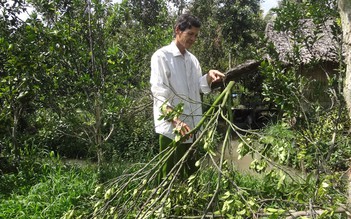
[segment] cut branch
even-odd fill
[[[240,79],[241,77],[245,75],[246,76],[253,73],[256,73],[261,62],[262,61],[253,60],[249,60],[245,62],[233,68],[232,68],[225,73],[225,77],[224,84],[220,82],[214,83],[212,84],[211,88],[216,88],[224,86],[230,82],[231,81],[236,81]]]

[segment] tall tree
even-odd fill
[[[28,125],[26,119],[34,110],[34,106],[40,98],[39,96],[40,84],[38,80],[38,72],[41,72],[43,68],[43,63],[41,59],[44,55],[41,49],[46,44],[43,36],[41,33],[43,26],[34,19],[26,23],[20,19],[19,14],[25,11],[25,6],[23,1],[14,1],[11,3],[5,3],[1,2],[2,10],[0,17],[0,56],[0,75],[2,80],[0,82],[0,103],[1,107],[0,114],[0,123],[5,127],[1,127],[0,136],[0,145],[4,144],[4,151],[19,158],[20,152],[20,148],[25,142],[21,138],[27,133]],[[11,140],[8,142],[9,136]]]
[[[345,62],[347,66],[346,68],[346,72],[343,92],[348,112],[349,116],[349,119],[351,119],[351,1],[347,0],[339,0],[339,9],[342,26],[343,38],[343,47],[344,45],[343,51],[345,51]],[[348,176],[349,180],[348,185],[348,205],[350,205],[351,203],[351,174],[349,171]],[[347,217],[350,219],[351,217],[351,216]]]
[[[345,81],[344,88],[344,95],[348,110],[350,119],[351,117],[351,1],[345,0],[339,0],[339,5],[341,21],[342,22],[343,36],[345,56],[345,63],[347,64]]]
[[[130,115],[137,117],[132,111],[137,110],[142,111],[143,115],[149,113],[137,107],[130,109],[131,105],[149,97],[140,89],[148,86],[149,62],[152,51],[170,42],[172,35],[172,27],[168,19],[169,15],[164,1],[134,1],[135,6],[124,0],[121,4],[113,4],[107,0],[75,0],[69,1],[15,0],[11,2],[0,2],[0,71],[0,144],[5,152],[19,154],[19,147],[31,138],[37,147],[43,146],[76,157],[78,153],[96,157],[102,162],[104,152],[107,148],[117,152],[133,143],[129,138],[137,127],[132,126]],[[22,21],[18,15],[25,10],[25,2],[31,5],[33,10],[26,21]],[[33,127],[34,132],[25,136],[28,123]],[[140,133],[145,122],[137,121]],[[120,133],[125,129],[123,142]]]
[[[164,4],[162,1],[158,0],[130,0],[129,3],[129,7],[136,21],[138,22],[145,27],[150,27],[154,26],[158,23],[158,19],[162,16],[159,15],[162,13],[163,4]]]

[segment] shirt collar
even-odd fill
[[[183,56],[176,45],[174,41],[172,41],[170,45],[171,47],[171,51],[174,56]],[[188,51],[186,49],[185,52],[184,56],[187,55]]]

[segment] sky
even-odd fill
[[[279,6],[278,5],[278,0],[262,0],[261,5],[262,8],[264,12],[264,15],[266,15],[270,8],[271,9],[273,7]]]

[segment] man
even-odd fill
[[[179,130],[179,135],[184,136],[197,125],[201,118],[202,114],[202,106],[200,93],[208,93],[211,91],[210,84],[223,79],[224,74],[216,70],[211,70],[203,76],[199,62],[195,56],[188,51],[196,40],[200,30],[201,23],[196,17],[189,14],[184,14],[179,16],[174,27],[175,37],[171,44],[163,47],[155,52],[151,59],[151,76],[150,80],[152,93],[154,98],[154,114],[155,130],[159,135],[160,150],[162,151],[171,145],[175,137],[174,129]],[[162,168],[161,174],[161,178],[165,177],[173,167],[183,156],[194,140],[195,135],[190,135],[187,139],[177,146],[175,153],[170,157]],[[187,161],[181,173],[182,176],[189,176],[196,170],[195,165],[195,161],[191,156]],[[184,105],[181,115],[172,117],[167,119],[158,119],[172,112],[180,104]]]

